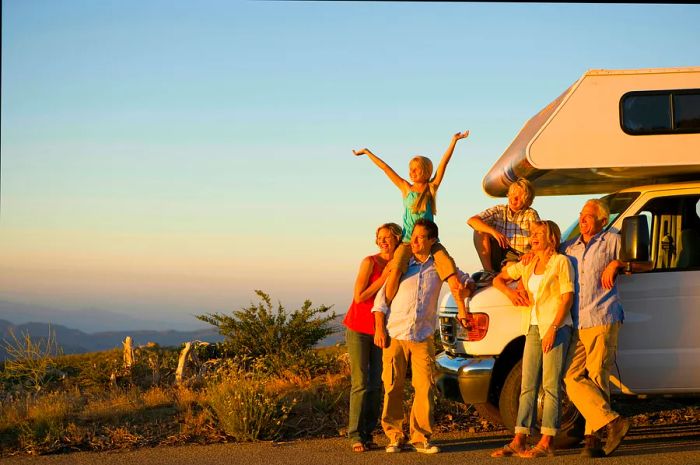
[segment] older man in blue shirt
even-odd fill
[[[430,442],[433,424],[434,381],[433,376],[434,354],[433,335],[436,329],[438,300],[442,282],[436,271],[433,258],[430,253],[432,245],[437,241],[438,229],[434,222],[422,218],[415,223],[410,245],[413,255],[408,262],[408,269],[401,278],[397,292],[389,307],[386,303],[384,286],[377,294],[373,310],[375,317],[375,345],[384,348],[382,378],[385,390],[384,404],[382,416],[382,426],[390,442],[386,449],[387,452],[400,452],[404,447],[403,421],[404,417],[403,406],[404,383],[408,362],[411,362],[412,382],[415,392],[410,418],[410,438],[409,447],[419,452],[430,454],[437,453],[441,450]],[[467,297],[473,289],[473,280],[465,287],[462,297]],[[458,269],[458,274],[463,280],[465,276]]]
[[[585,418],[585,445],[581,455],[589,457],[599,457],[612,454],[617,448],[629,429],[630,422],[611,409],[610,400],[609,379],[617,348],[618,335],[624,316],[615,281],[617,274],[623,263],[617,259],[620,247],[620,236],[612,231],[602,231],[609,219],[609,209],[600,200],[588,200],[579,215],[580,236],[562,245],[562,249],[572,262],[576,276],[576,284],[574,302],[571,310],[575,330],[569,351],[565,381],[568,396]],[[604,450],[596,433],[604,427],[608,430]]]

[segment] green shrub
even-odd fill
[[[265,383],[249,377],[241,377],[222,382],[210,387],[208,394],[209,404],[216,415],[220,426],[226,434],[239,441],[266,439],[274,440],[279,438],[285,422],[294,402],[285,397],[279,392],[269,392],[265,387]]]
[[[274,311],[270,297],[262,291],[255,290],[261,301],[228,315],[218,313],[198,315],[198,319],[214,325],[225,338],[226,351],[236,356],[243,366],[250,366],[259,359],[268,359],[271,364],[285,365],[287,361],[305,354],[320,341],[337,330],[330,325],[336,316],[334,312],[327,314],[331,307],[326,306],[312,307],[311,301],[307,300],[300,309],[287,314],[280,302]],[[268,367],[275,369],[279,367]]]

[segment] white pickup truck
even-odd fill
[[[491,196],[505,196],[508,185],[521,176],[531,180],[538,195],[602,194],[612,213],[608,227],[622,232],[624,258],[631,262],[644,262],[649,271],[620,274],[617,282],[626,318],[620,333],[616,364],[611,380],[615,393],[635,396],[700,394],[700,208],[700,67],[630,70],[591,70],[525,124],[517,137],[484,178],[483,189]],[[514,307],[503,294],[491,286],[479,289],[469,304],[477,324],[467,332],[456,321],[456,306],[450,295],[443,299],[439,314],[440,335],[444,351],[437,357],[438,387],[444,396],[474,405],[479,413],[512,429],[517,415],[524,337],[519,331],[521,307]],[[562,428],[556,440],[560,446],[576,444],[583,436],[583,420],[574,405],[564,398]],[[572,225],[563,234],[563,240],[578,236],[577,214],[583,203],[571,205]]]

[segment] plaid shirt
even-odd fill
[[[529,236],[531,222],[540,220],[538,213],[532,208],[528,208],[517,212],[513,212],[509,209],[507,204],[495,206],[487,209],[480,213],[478,217],[486,223],[506,236],[510,243],[512,248],[519,252],[524,253],[528,252],[530,248]]]

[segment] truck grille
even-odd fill
[[[455,328],[455,324],[456,320],[454,317],[442,316],[439,319],[441,340],[443,344],[454,345],[456,339]]]

